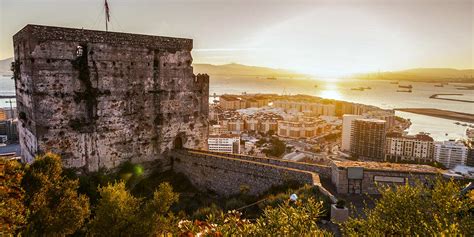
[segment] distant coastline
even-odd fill
[[[474,123],[474,114],[466,113],[437,109],[427,108],[398,108],[394,110],[424,115],[441,118],[459,121],[463,122]]]
[[[410,69],[401,71],[362,73],[353,75],[349,78],[357,79],[372,80],[404,81],[418,82],[435,83],[451,82],[454,83],[474,83],[474,69],[464,69],[440,68],[418,68],[414,69]]]

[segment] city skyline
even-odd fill
[[[132,3],[109,0],[111,10],[110,31],[194,38],[193,58],[195,63],[225,64],[234,62],[243,64],[288,69],[309,74],[332,77],[350,73],[397,70],[420,67],[445,67],[462,69],[473,68],[473,1],[458,1],[447,3],[436,1],[390,1],[382,3],[375,1],[299,1],[295,3],[266,1],[259,1],[254,3],[231,1],[222,2],[168,1],[153,2],[144,0]],[[1,28],[0,59],[12,57],[12,47],[11,36],[26,24],[54,25],[88,29],[104,30],[103,1],[84,1],[64,3],[56,0],[42,1],[17,1],[1,0]]]
[[[5,180],[0,195],[0,224],[5,235],[44,236],[224,236],[365,236],[380,235],[429,236],[433,235],[474,236],[474,129],[474,69],[460,70],[449,68],[412,68],[472,64],[472,14],[468,11],[474,2],[394,1],[390,0],[280,2],[269,0],[219,1],[169,0],[163,1],[79,0],[66,4],[57,0],[21,1],[1,0],[0,59],[11,36],[14,57],[0,62],[0,107],[0,179]]]

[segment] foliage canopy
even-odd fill
[[[75,233],[80,228],[81,228],[90,214],[89,199],[86,195],[81,195],[77,192],[79,185],[78,180],[69,179],[64,176],[60,157],[51,153],[46,153],[45,155],[36,158],[35,162],[31,166],[27,167],[25,175],[22,182],[26,192],[25,203],[30,212],[26,233],[29,235],[66,235]]]
[[[432,188],[419,184],[412,186],[407,185],[403,186],[399,186],[394,189],[389,187],[381,188],[381,197],[376,203],[374,209],[364,209],[366,218],[351,218],[343,227],[344,232],[349,235],[375,236],[388,235],[395,235],[399,236],[410,235],[420,236],[447,235],[463,235],[470,236],[474,235],[474,199],[460,196],[461,185],[453,180],[448,181],[438,178],[434,183]]]

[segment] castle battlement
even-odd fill
[[[191,39],[169,37],[127,33],[104,31],[70,28],[38,25],[37,25],[28,24],[16,34],[13,37],[14,42],[18,43],[19,40],[30,39],[28,40],[47,41],[55,40],[62,41],[84,42],[93,43],[101,43],[133,46],[153,48],[159,48],[165,50],[192,50],[193,46],[193,40]]]

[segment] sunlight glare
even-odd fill
[[[339,92],[339,91],[332,89],[328,89],[330,90],[323,90],[319,95],[320,97],[328,99],[333,99],[340,100],[342,99],[342,95]]]

